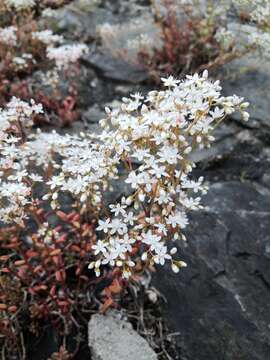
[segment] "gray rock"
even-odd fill
[[[270,61],[263,60],[258,56],[254,56],[250,57],[246,57],[232,62],[224,67],[225,73],[225,78],[222,82],[223,88],[225,95],[230,95],[235,94],[244,97],[246,101],[250,102],[249,112],[251,116],[250,121],[244,124],[245,126],[250,127],[258,128],[261,126],[265,126],[270,127],[270,115],[269,111],[270,95],[269,87],[270,81]],[[236,120],[240,120],[240,115],[236,113],[232,115]]]
[[[178,345],[181,359],[250,360],[269,360],[270,348],[270,259],[269,255],[270,243],[270,196],[265,192],[260,192],[251,184],[235,182],[214,183],[203,201],[208,207],[204,210],[192,214],[187,234],[188,241],[186,246],[179,245],[181,257],[189,266],[176,276],[168,269],[161,269],[156,276],[155,285],[159,291],[165,294],[168,302],[165,309],[165,315],[172,331],[180,332],[180,339]]]
[[[102,111],[99,106],[95,104],[91,107],[90,107],[82,114],[82,118],[84,122],[89,123],[96,123],[96,125],[99,121],[100,120],[105,117],[105,113],[104,110]]]
[[[45,20],[49,23],[50,28],[57,32],[65,33],[69,38],[73,38],[77,40],[78,38],[82,41],[94,39],[97,35],[97,30],[98,26],[104,23],[108,22],[112,23],[115,21],[115,17],[113,15],[109,10],[98,7],[98,2],[90,0],[78,0],[67,5],[62,8],[52,11],[52,16],[47,16]]]
[[[113,56],[101,53],[95,51],[91,51],[84,59],[85,63],[89,65],[94,68],[101,73],[100,75],[106,78],[118,81],[127,82],[137,84],[147,80],[149,78],[149,74],[143,69],[137,66],[131,64],[127,62],[120,58],[113,57]]]
[[[240,131],[239,127],[234,124],[235,123],[224,123],[219,127],[215,129],[213,134],[215,138],[215,140],[211,147],[212,148],[199,149],[194,151],[190,154],[190,158],[195,162],[207,161],[211,161],[220,158],[229,154],[234,150],[236,146],[242,140],[237,135]]]
[[[93,315],[89,323],[89,345],[92,352],[93,360],[157,360],[157,354],[151,349],[146,340],[139,336],[137,332],[133,330],[132,325],[126,321],[121,319],[121,315],[112,311],[106,315],[97,314]]]
[[[193,151],[190,156],[191,160],[193,160],[195,163],[205,161],[210,161],[216,159],[218,159],[232,152],[237,144],[238,142],[237,138],[232,136],[224,138],[220,141],[216,142],[211,148],[207,148],[200,150]]]

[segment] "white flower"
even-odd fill
[[[156,264],[164,265],[165,264],[165,260],[170,260],[172,258],[170,254],[167,253],[167,248],[166,246],[162,246],[156,250],[156,254],[154,255],[153,259]]]
[[[135,171],[131,171],[129,174],[128,178],[124,181],[127,183],[132,185],[130,186],[134,189],[138,187],[138,186],[141,182],[140,176],[138,175],[136,175]]]
[[[149,149],[137,149],[133,154],[132,156],[136,158],[140,161],[141,161],[145,158],[149,157],[150,156],[149,151]]]
[[[99,240],[98,241],[95,245],[92,245],[92,249],[94,250],[94,255],[99,255],[97,254],[102,253],[104,254],[107,250],[107,246],[103,241]]]
[[[112,266],[116,265],[115,264],[115,261],[117,257],[117,252],[107,252],[103,254],[102,264],[104,265],[109,264]]]
[[[157,227],[158,231],[164,235],[166,236],[168,232],[168,231],[167,227],[163,224],[162,223],[158,223],[153,225],[156,227]]]
[[[8,180],[11,180],[21,182],[28,174],[27,170],[23,169],[25,170],[18,171],[13,175],[8,176]]]
[[[137,217],[133,215],[135,214],[132,212],[128,212],[130,213],[124,214],[124,222],[129,224],[133,226],[135,221],[136,221]]]
[[[110,220],[109,218],[105,220],[106,221],[100,220],[98,222],[99,226],[95,229],[98,231],[104,231],[102,232],[107,233],[110,228]]]
[[[148,232],[143,234],[142,235],[142,240],[144,244],[150,245],[150,249],[152,250],[156,249],[159,245],[160,239],[161,241],[161,236],[160,236],[153,234],[151,230],[148,230]]]
[[[168,204],[171,200],[172,202],[172,197],[171,199],[170,194],[167,193],[163,190],[161,190],[159,196],[160,197],[155,198],[155,201],[157,201],[159,205],[164,204]]]
[[[188,220],[186,214],[183,212],[177,211],[179,212],[174,213],[174,214],[169,216],[167,220],[167,224],[171,225],[174,229],[175,228],[178,226],[183,229],[184,228],[188,225]]]
[[[186,209],[191,210],[197,210],[201,208],[203,207],[200,204],[201,199],[200,197],[194,198],[190,197],[189,199],[187,196],[180,196],[180,202]]]
[[[178,83],[179,85],[180,81],[180,80],[173,79],[175,78],[172,76],[167,77],[169,78],[161,78],[161,79],[164,84],[164,86],[169,87],[173,87],[177,86]]]
[[[182,184],[182,187],[185,189],[192,189],[193,192],[196,193],[199,191],[205,192],[204,191],[205,187],[202,185],[204,180],[203,177],[200,177],[197,182],[193,180],[191,180],[185,179]]]
[[[128,142],[122,139],[118,140],[116,148],[117,153],[120,155],[125,151],[127,151],[127,153],[130,149],[130,142]]]
[[[116,233],[119,233],[117,234],[122,235],[126,233],[127,231],[127,225],[121,221],[117,218],[115,218],[111,221],[110,228],[110,234],[112,235]]]
[[[166,145],[161,148],[161,151],[157,152],[160,157],[160,161],[163,162],[167,162],[170,164],[176,164],[180,156],[178,153],[178,149],[171,146],[168,146]]]
[[[163,176],[168,176],[168,173],[164,170],[166,170],[166,167],[164,166],[160,166],[160,168],[157,164],[153,164],[153,166],[152,168],[149,172],[153,175],[159,179]]]
[[[51,186],[49,187],[53,190],[58,187],[62,185],[64,178],[62,174],[58,176],[53,176],[50,181],[49,181],[46,183]]]
[[[124,245],[124,249],[127,251],[131,252],[132,250],[132,246],[130,245],[133,245],[136,241],[135,239],[131,237],[127,234],[125,234],[123,238],[118,241]]]
[[[130,97],[134,98],[136,100],[143,100],[144,99],[144,95],[143,97],[140,93],[136,93],[134,94],[130,94]]]
[[[117,203],[116,205],[114,204],[109,205],[111,212],[114,213],[115,216],[118,216],[120,214],[124,216],[126,215],[126,213],[125,208],[128,207],[124,204],[121,204]]]
[[[215,119],[218,119],[223,117],[224,115],[224,109],[220,109],[219,107],[215,107],[213,111],[210,111],[211,116]]]

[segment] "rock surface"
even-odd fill
[[[225,80],[223,88],[226,95],[230,95],[234,93],[245,98],[245,100],[250,102],[249,112],[251,116],[250,120],[246,125],[250,127],[259,128],[261,125],[270,127],[270,116],[269,112],[270,94],[269,90],[270,82],[270,61],[263,60],[258,56],[253,55],[235,61],[225,66]]]
[[[231,360],[269,360],[270,348],[270,241],[269,233],[270,225],[270,195],[261,194],[251,184],[235,182],[223,182],[212,185],[205,200],[208,209],[193,214],[188,232],[188,244],[180,249],[181,257],[189,266],[179,275],[173,275],[169,269],[163,269],[158,272],[155,280],[157,289],[166,295],[167,303],[165,312],[172,330],[180,332],[178,340],[179,353],[182,360],[200,359]]]
[[[118,81],[134,83],[135,84],[141,83],[149,78],[149,75],[144,70],[121,59],[118,59],[110,55],[105,55],[101,53],[96,53],[90,52],[90,54],[85,57],[85,62],[97,70],[103,77]]]
[[[149,346],[145,339],[139,336],[136,331],[134,331],[131,324],[121,319],[121,315],[114,312],[112,312],[106,315],[93,315],[89,323],[89,345],[92,352],[92,360],[158,360],[157,356],[153,350]]]

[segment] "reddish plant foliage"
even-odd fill
[[[86,222],[78,212],[72,211],[67,214],[61,211],[50,215],[41,209],[33,209],[33,216],[38,224],[44,223],[51,215],[59,225],[34,232],[30,237],[26,228],[19,230],[17,226],[0,229],[0,335],[4,336],[0,343],[7,351],[14,350],[16,354],[20,353],[23,346],[21,337],[25,329],[36,333],[40,333],[40,325],[44,321],[55,328],[60,337],[66,337],[76,328],[79,333],[92,312],[100,310],[104,312],[109,308],[118,306],[114,299],[124,290],[126,282],[120,278],[121,274],[117,271],[108,270],[102,277],[98,278],[87,267],[90,261],[92,261],[91,248],[96,239],[94,223]],[[65,346],[53,355],[52,359],[62,360],[71,359],[73,355],[66,352]],[[78,350],[78,345],[74,352]]]
[[[4,107],[10,100],[14,96],[26,101],[33,99],[38,103],[42,104],[47,113],[50,117],[50,124],[57,126],[63,126],[70,125],[79,118],[79,112],[76,107],[77,101],[77,82],[73,79],[77,78],[80,71],[79,66],[74,64],[67,70],[58,72],[59,78],[56,82],[48,76],[49,87],[40,80],[35,79],[35,74],[39,73],[45,76],[46,72],[52,70],[54,65],[47,57],[46,52],[47,46],[33,37],[32,34],[39,30],[38,24],[35,12],[31,12],[18,17],[10,18],[6,25],[13,25],[17,27],[16,36],[17,37],[16,46],[10,46],[4,43],[0,43],[0,107]],[[32,57],[26,59],[27,66],[18,66],[13,62],[14,58],[20,58],[26,54]],[[35,119],[38,125],[48,124],[48,117],[40,116]],[[58,6],[65,3],[65,1],[59,1]],[[64,84],[67,90],[61,89]]]
[[[236,55],[231,53],[229,48],[227,54],[221,49],[220,45],[215,38],[215,34],[217,29],[218,24],[210,23],[204,17],[193,14],[186,9],[185,16],[179,20],[179,12],[174,0],[164,0],[163,4],[166,10],[166,15],[160,13],[159,8],[153,5],[153,9],[155,22],[161,33],[162,47],[153,49],[141,48],[138,54],[138,62],[148,70],[154,81],[160,82],[160,77],[169,74],[173,74],[176,76],[181,76],[191,71],[199,71],[215,67],[231,60]]]
[[[31,81],[25,80],[14,82],[5,79],[0,86],[0,106],[4,107],[7,102],[14,96],[23,100],[26,101],[33,99],[38,103],[42,104],[45,111],[44,114],[35,117],[34,120],[35,124],[40,125],[46,124],[60,127],[69,126],[74,122],[78,120],[80,115],[76,105],[77,105],[78,95],[75,86],[70,86],[68,94],[66,95],[57,92],[57,94],[49,94],[41,89],[34,91]]]

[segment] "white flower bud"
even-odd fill
[[[241,104],[241,108],[244,109],[248,107],[249,107],[250,103],[249,102],[245,102]]]
[[[139,209],[140,205],[137,201],[135,202],[134,203],[134,209],[137,210]]]
[[[186,154],[188,154],[192,151],[192,147],[190,146],[188,147],[184,150],[185,155]]]
[[[156,292],[152,290],[147,290],[147,293],[149,301],[153,303],[154,304],[157,302],[158,298],[158,296]]]
[[[174,247],[170,250],[170,254],[173,255],[177,253],[177,249],[178,248]]]
[[[80,200],[81,202],[85,202],[87,199],[87,194],[85,193],[81,195]]]
[[[173,272],[175,273],[179,273],[179,268],[176,264],[172,263],[171,267]]]
[[[106,114],[110,115],[111,113],[111,109],[109,107],[105,107],[105,110]]]
[[[142,202],[145,200],[145,195],[141,193],[138,195],[139,200]]]
[[[205,80],[206,79],[208,78],[208,70],[204,70],[202,76]]]
[[[103,129],[106,125],[106,120],[105,119],[101,119],[99,122],[100,125]]]
[[[182,261],[178,261],[179,266],[182,267],[187,267],[187,264],[186,263]]]
[[[142,262],[143,261],[146,261],[148,257],[148,256],[147,252],[144,252],[141,257]]]
[[[250,114],[249,113],[245,111],[246,112],[242,112],[242,116],[244,121],[248,121],[250,116]]]
[[[93,269],[95,266],[95,262],[93,262],[95,261],[91,262],[88,266],[89,269]]]
[[[127,198],[126,199],[126,205],[129,206],[131,205],[133,200],[131,196]]]

